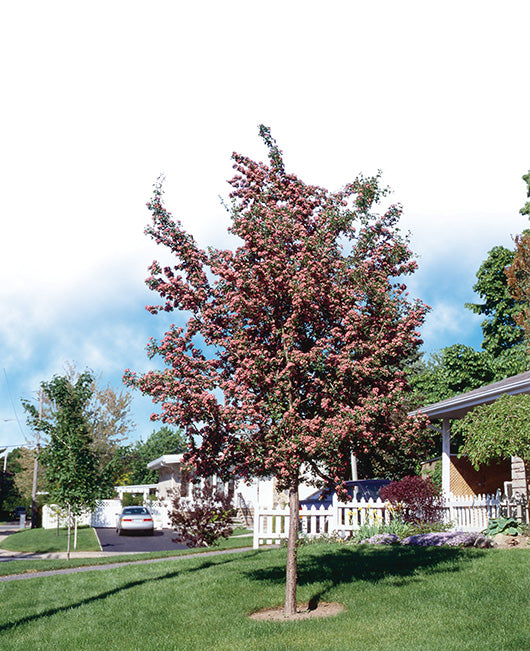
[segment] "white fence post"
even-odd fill
[[[340,527],[339,514],[338,497],[336,493],[337,492],[333,492],[332,499],[332,511],[329,517],[329,525],[328,532],[330,535],[334,532],[338,532]]]
[[[259,536],[261,521],[260,511],[259,507],[259,503],[255,505],[254,513],[253,544],[253,548],[258,550],[259,546]]]

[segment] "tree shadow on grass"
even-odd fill
[[[317,584],[323,584],[322,588],[314,593],[309,600],[309,609],[315,609],[322,598],[327,592],[340,585],[359,581],[375,583],[391,580],[393,585],[401,585],[419,580],[428,575],[443,573],[456,573],[461,571],[463,565],[485,554],[484,550],[443,547],[367,546],[324,548],[320,546],[300,548],[298,560],[298,586]],[[268,568],[257,569],[246,573],[250,578],[258,582],[285,583],[285,566],[275,566]]]
[[[71,610],[78,607],[99,601],[129,589],[137,587],[145,584],[174,578],[185,574],[207,569],[211,567],[232,563],[237,559],[231,558],[227,558],[218,561],[212,560],[201,562],[198,566],[189,568],[180,569],[157,576],[129,582],[115,588],[69,604],[55,608],[51,608],[45,611],[0,625],[0,633],[6,631],[10,630],[20,625],[27,624],[37,620]],[[256,552],[250,556],[260,553]]]

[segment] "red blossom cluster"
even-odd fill
[[[269,166],[234,153],[235,176],[231,181],[232,231],[242,242],[236,250],[202,250],[163,206],[161,185],[157,184],[149,206],[153,220],[146,233],[173,253],[176,261],[172,269],[153,262],[146,284],[160,295],[161,304],[147,307],[152,312],[178,310],[191,314],[184,327],[173,326],[160,341],[150,341],[149,355],[163,359],[165,369],[140,376],[127,371],[124,379],[160,404],[158,419],[184,427],[189,439],[187,458],[199,474],[275,475],[281,488],[298,485],[302,468],[309,468],[331,487],[342,484],[351,453],[366,454],[375,449],[404,447],[412,451],[423,421],[406,416],[402,401],[408,389],[403,365],[421,346],[419,331],[427,306],[409,299],[402,278],[416,269],[406,242],[396,228],[402,208],[392,205],[382,216],[373,212],[383,194],[378,177],[358,178],[338,193],[308,185],[285,171],[282,156],[267,128],[260,129],[269,153]]]

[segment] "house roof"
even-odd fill
[[[523,393],[530,393],[530,371],[525,372],[453,397],[439,402],[421,407],[411,412],[411,414],[423,413],[432,419],[441,418],[455,419],[464,417],[466,413],[481,404],[490,404],[504,394],[515,395]]]
[[[158,458],[147,464],[147,468],[150,470],[154,470],[169,466],[178,464],[182,463],[183,458],[184,454],[172,454],[168,455],[164,455]]]

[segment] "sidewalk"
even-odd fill
[[[67,552],[61,552],[40,553],[26,552],[17,552],[1,549],[0,550],[0,562],[10,560],[28,560],[51,559],[67,559]],[[79,552],[75,551],[70,551],[70,559],[81,558],[99,558],[113,556],[122,556],[143,554],[147,554],[151,552],[121,552],[83,551]]]
[[[15,560],[63,559],[67,559],[67,552],[61,552],[37,553],[35,552],[18,552],[1,549],[2,541],[6,539],[10,534],[20,531],[19,522],[10,522],[12,523],[0,524],[0,561]],[[93,558],[110,557],[108,555],[119,556],[142,553],[144,552],[115,552],[109,555],[109,552],[97,551],[90,552],[88,551],[82,552],[70,551],[70,559],[79,558]]]
[[[2,542],[7,536],[20,530],[18,521],[17,523],[9,523],[0,525],[0,562],[4,561],[23,560],[34,560],[67,559],[67,552],[49,552],[45,553],[31,552],[18,552],[1,549]],[[149,551],[128,551],[124,552],[94,551],[70,551],[70,559],[95,558],[108,558],[112,556],[123,556],[143,554],[149,554]],[[234,537],[242,538],[245,537],[253,538],[251,534],[242,534]]]

